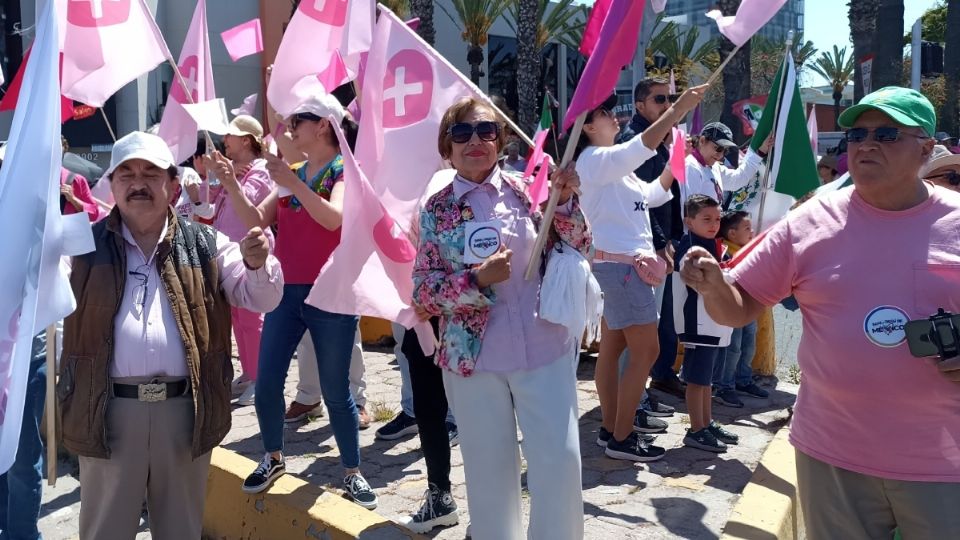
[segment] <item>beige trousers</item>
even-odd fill
[[[892,539],[898,527],[904,540],[960,539],[960,483],[904,481],[883,479],[835,467],[796,451],[796,464],[800,502],[808,540],[869,540]]]
[[[135,399],[111,397],[107,404],[106,431],[107,444],[111,451],[110,459],[80,457],[81,506],[80,513],[80,540],[133,540],[136,536],[145,495],[153,540],[195,540],[201,537],[205,492],[211,454],[207,453],[197,459],[192,459],[193,399],[189,395],[152,403],[142,402]],[[114,379],[117,383],[131,384],[149,381],[142,379]]]

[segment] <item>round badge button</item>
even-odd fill
[[[888,348],[897,347],[905,341],[906,335],[904,328],[909,319],[905,311],[895,306],[880,306],[870,311],[865,317],[863,326],[865,334],[870,341],[879,347]]]
[[[500,231],[496,228],[487,226],[485,227],[479,227],[470,234],[467,240],[468,248],[472,255],[480,259],[485,259],[496,253],[500,245]]]

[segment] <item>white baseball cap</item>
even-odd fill
[[[314,94],[306,98],[296,106],[290,116],[302,113],[309,113],[323,119],[333,116],[339,126],[346,115],[345,109],[333,95],[329,94]]]
[[[166,169],[176,164],[175,159],[165,141],[158,136],[143,132],[132,132],[115,142],[112,150],[110,166],[105,173],[106,177],[111,175],[117,167],[127,161],[134,159],[143,159],[162,169]]]

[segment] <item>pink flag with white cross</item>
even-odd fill
[[[328,93],[357,76],[361,53],[370,49],[375,10],[375,0],[302,0],[286,29],[275,59],[267,94],[268,101],[277,112],[284,116],[289,116],[300,102],[307,96],[319,93]],[[322,73],[328,73],[338,50],[345,70],[332,82],[326,76],[323,82],[317,77]]]
[[[443,166],[435,144],[442,116],[449,107],[462,98],[473,97],[488,102],[488,98],[456,69],[389,10],[382,8],[374,34],[373,44],[367,59],[360,101],[362,113],[356,151],[358,161],[381,201],[403,230],[409,231],[433,175]]]
[[[332,122],[340,143],[343,157],[344,193],[340,242],[318,276],[306,300],[307,303],[328,312],[369,316],[395,321],[409,328],[415,325],[418,319],[410,306],[413,289],[412,273],[417,249],[384,207],[357,163],[339,126]]]
[[[142,0],[62,0],[56,6],[67,11],[62,19],[64,26],[62,88],[63,95],[94,107],[102,107],[107,99],[128,83],[151,70],[167,59],[169,53],[151,13]]]
[[[205,0],[199,0],[185,39],[178,65],[187,87],[191,94],[188,98],[182,86],[175,77],[171,83],[171,87],[159,128],[158,134],[167,143],[178,163],[189,159],[196,149],[198,124],[184,108],[185,104],[205,102],[216,98],[213,75],[205,5]]]

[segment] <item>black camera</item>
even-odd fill
[[[904,327],[907,341],[911,354],[916,357],[938,357],[943,360],[960,356],[960,315],[950,313],[939,307],[938,313],[925,320],[909,321]]]

